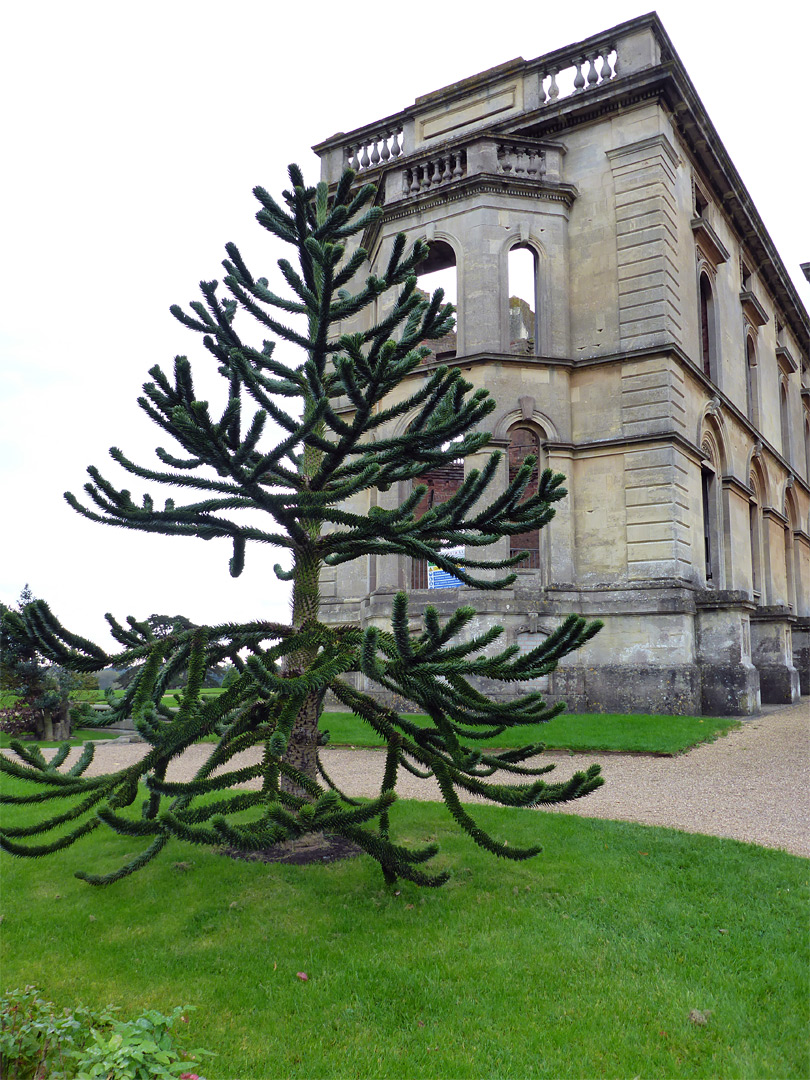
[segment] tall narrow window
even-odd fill
[[[804,430],[806,479],[810,484],[810,414],[805,414],[804,426]]]
[[[714,301],[711,285],[707,274],[701,272],[699,285],[700,301],[700,342],[702,366],[704,374],[716,382],[715,361],[714,322]]]
[[[418,520],[429,510],[449,500],[458,490],[464,478],[464,463],[462,458],[428,471],[413,483],[420,485],[426,485],[428,489],[415,511],[415,516]],[[428,589],[428,564],[426,560],[413,559],[411,563],[411,588],[416,589]]]
[[[431,296],[436,289],[441,288],[444,293],[444,302],[458,306],[458,291],[456,257],[453,248],[444,241],[438,240],[430,243],[430,251],[428,257],[418,268],[418,286],[426,295]],[[436,360],[454,359],[457,353],[457,328],[439,340],[427,340],[422,343],[431,349]],[[457,311],[456,318],[458,324],[459,315]]]
[[[714,521],[713,507],[715,480],[714,472],[707,468],[703,468],[701,473],[702,489],[702,506],[705,576],[707,585],[715,585],[714,567],[715,561],[715,535],[713,527]]]
[[[755,426],[759,427],[758,388],[758,368],[756,351],[752,337],[748,335],[746,339],[746,379],[747,401],[747,415],[749,419]]]
[[[786,574],[786,587],[787,593],[786,600],[791,612],[795,613],[796,609],[796,599],[794,569],[794,552],[792,530],[788,509],[786,506],[785,513],[788,518],[788,523],[784,529],[785,568]]]
[[[537,459],[525,491],[524,498],[537,494],[540,469],[540,440],[537,434],[532,428],[522,425],[516,425],[509,429],[509,482],[513,481],[528,455]],[[519,569],[536,569],[540,567],[540,531],[536,529],[523,533],[510,537],[510,557],[522,551],[528,552],[527,557],[519,565]]]
[[[510,351],[514,353],[536,355],[539,351],[539,310],[537,282],[538,261],[536,251],[525,245],[517,245],[508,252],[509,335]]]
[[[801,560],[798,546],[795,542],[794,533],[797,527],[798,517],[797,509],[789,491],[785,495],[784,514],[786,521],[784,534],[787,604],[793,614],[802,614],[805,606],[804,598],[799,593],[801,578]]]
[[[752,474],[750,485],[753,493],[749,501],[749,525],[751,556],[751,573],[752,591],[754,599],[761,602],[762,596],[761,543],[761,504],[758,487],[755,479]]]
[[[789,413],[789,406],[786,380],[784,378],[780,384],[780,415],[781,429],[782,455],[787,461],[791,460],[790,422]]]

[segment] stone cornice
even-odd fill
[[[722,475],[721,482],[723,489],[730,490],[734,490],[736,494],[742,496],[746,501],[750,499],[753,494],[752,489],[740,479],[730,474]]]
[[[798,365],[789,350],[784,345],[778,345],[775,350],[777,361],[781,370],[784,374],[789,375],[798,371]]]
[[[692,219],[690,223],[697,244],[706,257],[715,268],[729,259],[730,254],[711,225],[703,215]]]
[[[736,422],[747,432],[753,443],[760,443],[774,461],[782,467],[787,474],[795,477],[795,481],[810,494],[810,484],[795,473],[794,469],[775,447],[767,441],[744,413],[713,384],[689,357],[680,346],[673,342],[663,346],[652,346],[636,350],[611,353],[603,356],[573,359],[562,357],[519,355],[509,353],[483,352],[441,361],[434,361],[421,365],[410,377],[429,372],[440,366],[446,366],[470,368],[494,362],[507,365],[554,367],[572,372],[580,368],[621,363],[663,355],[670,356],[687,369],[694,378],[701,383],[709,399],[717,398],[724,412],[733,416]],[[690,441],[673,430],[670,438],[679,438],[685,447],[694,447]],[[569,446],[576,448],[574,444],[559,443],[558,447]],[[609,443],[600,441],[597,445],[606,445]]]
[[[570,209],[578,195],[578,190],[574,184],[554,182],[482,172],[451,181],[435,191],[419,192],[388,204],[383,203],[384,221],[395,221],[437,207],[447,205],[474,195],[489,194],[512,197],[525,197],[559,203]]]
[[[762,508],[762,516],[767,519],[772,520],[783,527],[786,527],[790,524],[787,518],[773,506],[772,506]]]
[[[765,325],[769,321],[769,317],[755,295],[749,290],[743,290],[740,294],[740,300],[744,314],[751,324],[757,327]]]

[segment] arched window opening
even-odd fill
[[[427,485],[427,490],[414,512],[416,519],[420,519],[427,511],[449,500],[459,490],[464,478],[464,462],[461,458],[430,470],[414,481],[414,485]],[[429,568],[427,560],[411,559],[411,589],[427,589],[429,585]]]
[[[758,369],[756,351],[753,340],[749,334],[746,340],[746,379],[747,401],[747,415],[749,419],[755,426],[759,428],[758,385]]]
[[[760,603],[762,597],[762,564],[761,541],[761,502],[757,484],[755,479],[752,475],[750,483],[753,493],[749,500],[749,524],[751,555],[751,577],[753,598]]]
[[[524,499],[537,494],[540,471],[542,467],[540,440],[538,434],[527,425],[515,425],[508,431],[509,439],[508,458],[510,483],[514,480],[520,468],[528,456],[533,456],[537,459],[524,494]],[[524,551],[528,553],[523,562],[518,565],[520,569],[540,569],[540,530],[535,529],[524,533],[513,535],[510,539],[510,557]]]
[[[806,414],[804,422],[805,461],[806,474],[805,475],[806,480],[810,483],[810,414]]]
[[[784,516],[788,517],[788,523],[784,529],[784,545],[786,580],[786,588],[787,594],[786,599],[787,605],[791,612],[795,613],[796,607],[796,601],[794,567],[794,550],[792,530],[790,521],[788,508],[786,507]]]
[[[713,461],[705,460],[701,469],[701,488],[705,574],[707,587],[722,588],[721,566],[722,550],[722,525],[718,478]]]
[[[427,259],[419,265],[417,272],[419,289],[429,298],[435,290],[441,288],[444,293],[444,302],[452,304],[457,308],[458,296],[457,269],[455,251],[446,241],[437,240],[430,243],[430,250]],[[446,360],[454,358],[457,353],[457,328],[438,340],[426,340],[422,343],[431,349],[433,356],[426,359]]]
[[[782,455],[787,461],[791,460],[790,424],[789,415],[789,407],[786,381],[782,380],[780,384],[780,417],[781,431]]]
[[[706,376],[716,382],[714,310],[714,299],[711,285],[707,274],[701,273],[699,285],[700,297],[700,341],[702,365],[703,371]]]
[[[518,244],[510,249],[508,256],[508,267],[509,339],[511,353],[534,355],[538,354],[539,332],[538,263],[537,253],[530,247],[524,244]]]
[[[784,514],[786,521],[784,532],[787,603],[792,613],[800,613],[797,589],[801,581],[801,564],[799,548],[794,539],[794,532],[797,527],[798,513],[788,491],[785,498]]]

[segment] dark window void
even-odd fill
[[[760,599],[762,591],[761,584],[762,579],[761,572],[761,561],[760,550],[761,546],[760,533],[760,509],[758,501],[750,501],[749,506],[749,523],[751,554],[751,566],[752,588],[755,599]]]
[[[455,253],[450,245],[443,241],[438,240],[431,243],[428,257],[418,268],[418,287],[429,297],[439,288],[444,291],[444,303],[450,303],[457,307],[458,301],[457,267]],[[453,359],[457,352],[457,332],[454,330],[439,340],[426,340],[422,343],[431,349],[433,355],[425,361]]]
[[[426,485],[428,489],[415,511],[415,516],[418,520],[430,509],[447,501],[459,490],[464,478],[464,463],[462,458],[427,472],[416,481],[414,485]],[[411,588],[416,589],[426,589],[428,585],[428,565],[426,560],[413,559],[411,565]]]
[[[539,308],[537,292],[537,281],[538,261],[536,251],[525,245],[517,245],[508,252],[509,338],[511,353],[535,355],[538,353],[539,330]]]
[[[702,504],[705,574],[707,584],[715,584],[715,543],[716,531],[714,527],[714,497],[715,477],[714,472],[704,468],[701,473],[702,489]]]
[[[789,407],[786,382],[782,382],[780,386],[780,415],[781,429],[782,455],[787,461],[791,461],[790,419],[789,416]]]
[[[535,456],[537,460],[525,492],[525,498],[537,494],[540,465],[540,440],[536,432],[527,426],[517,426],[510,429],[508,454],[509,460],[509,482],[513,481],[519,469],[529,455]],[[536,529],[525,533],[514,535],[510,538],[510,557],[525,550],[529,554],[519,566],[522,569],[535,569],[540,567],[540,531]]]
[[[709,378],[714,378],[714,325],[713,296],[710,282],[705,274],[700,275],[700,322],[702,367],[705,375]]]
[[[759,420],[758,397],[758,370],[756,352],[752,338],[748,336],[746,340],[746,377],[747,399],[747,416],[757,427]]]

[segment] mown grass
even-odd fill
[[[87,741],[100,741],[119,737],[121,733],[117,731],[111,731],[101,728],[78,728],[73,731],[71,738],[67,740],[72,744],[78,745]],[[61,745],[64,740],[56,741],[22,740],[29,745],[35,745],[42,748],[52,748]],[[0,731],[0,749],[8,748],[11,741],[17,737]]]
[[[506,730],[502,734],[478,744],[484,747],[512,748],[535,742],[543,742],[550,749],[562,749],[574,751],[616,751],[675,755],[701,743],[711,741],[733,729],[740,727],[740,722],[731,717],[657,716],[590,713],[586,714],[562,714],[543,724]],[[360,746],[382,746],[383,742],[366,723],[350,713],[325,713],[320,726],[330,732],[330,744],[344,744]],[[427,721],[427,717],[413,716],[414,722]]]
[[[484,748],[512,748],[535,742],[542,742],[550,749],[591,752],[624,752],[669,755],[679,754],[703,742],[710,742],[740,726],[740,722],[730,717],[705,717],[603,714],[562,714],[545,724],[509,730],[480,744]],[[382,747],[384,741],[362,720],[350,713],[329,712],[322,715],[321,728],[329,732],[329,744],[335,746]],[[74,739],[106,738],[118,735],[103,728],[88,729],[83,728],[74,732]],[[0,732],[0,749],[9,745],[9,737]],[[170,706],[177,705],[174,696],[167,696],[163,702]],[[427,722],[427,717],[416,715],[409,718],[416,722]],[[41,746],[52,746],[56,743],[40,743]]]
[[[191,1039],[219,1055],[203,1068],[209,1080],[288,1078],[427,1078],[748,1077],[804,1080],[810,1073],[806,1036],[808,1016],[808,860],[733,841],[536,811],[481,807],[474,814],[485,827],[514,844],[540,841],[545,853],[525,864],[499,861],[472,845],[438,805],[404,803],[391,816],[397,838],[416,844],[435,837],[454,878],[440,891],[421,891],[406,883],[388,892],[375,863],[365,857],[325,866],[297,867],[240,862],[177,842],[141,873],[109,889],[93,889],[71,876],[76,867],[110,870],[137,845],[103,830],[44,861],[3,858],[4,987],[35,982],[56,1003],[120,1004],[127,1014],[150,1006],[167,1012],[176,1004],[193,1004]],[[689,1021],[693,1008],[709,1016],[704,1027]],[[9,822],[27,812],[6,807]]]

